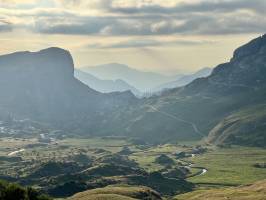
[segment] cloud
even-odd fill
[[[7,22],[8,21],[2,20],[0,18],[0,32],[10,32],[12,29],[13,28],[11,23]]]
[[[36,3],[37,0],[22,0],[24,1],[18,0],[0,0],[0,4],[7,4],[5,5],[10,4],[10,5],[13,4],[13,5],[16,4],[29,4]]]
[[[202,45],[207,44],[214,43],[214,41],[199,41],[193,40],[195,41],[189,40],[178,40],[164,41],[148,39],[136,39],[132,40],[127,40],[125,41],[108,44],[107,45],[102,43],[93,43],[86,46],[86,47],[91,48],[107,49],[111,48],[114,49],[133,48],[140,48],[157,47],[161,47],[168,46],[166,47],[173,46],[179,46],[177,45],[187,46]]]
[[[118,12],[128,14],[138,14],[143,13],[148,14],[152,13],[161,14],[167,14],[188,13],[197,13],[223,12],[223,13],[236,11],[237,10],[251,10],[257,12],[264,12],[266,8],[266,2],[263,0],[220,0],[204,0],[191,3],[188,1],[184,1],[180,3],[176,2],[173,6],[163,6],[160,4],[151,3],[154,1],[152,1],[148,4],[144,4],[137,6],[118,6],[114,6],[110,7],[111,12]]]
[[[179,0],[141,0],[137,1],[127,0],[92,0],[88,1],[82,0],[50,0],[45,2],[50,2],[44,9],[37,6],[43,0],[27,0],[26,3],[35,2],[37,7],[24,9],[19,7],[15,9],[7,8],[0,8],[0,18],[12,22],[12,28],[6,24],[2,29],[11,31],[17,28],[23,28],[30,31],[45,34],[86,35],[125,36],[167,35],[181,34],[188,35],[217,35],[232,34],[255,33],[264,33],[266,30],[266,17],[264,13],[266,9],[266,0],[260,0],[189,0],[180,2]],[[0,3],[20,2],[16,0],[0,0]]]
[[[39,1],[37,0],[22,0],[24,1],[20,0],[0,0],[0,8],[17,8],[21,6],[25,6],[25,8],[28,6],[36,4]]]
[[[88,0],[90,1],[82,0],[55,0],[58,5],[65,8],[78,9],[78,10],[83,9],[87,9],[102,10],[106,10],[110,9],[113,1],[111,0]]]
[[[206,16],[206,15],[197,14],[188,16],[180,15],[176,17],[171,17],[171,18],[163,16],[153,18],[151,17],[137,17],[139,16],[131,17],[127,16],[119,17],[114,16],[104,17],[78,16],[67,18],[57,17],[43,17],[45,18],[35,20],[35,31],[48,34],[69,34],[92,35],[108,35],[113,36],[130,35],[134,36],[149,35],[168,35],[175,34],[198,35],[216,35],[250,33],[262,33],[266,31],[266,18],[262,16],[243,12],[245,13],[228,14],[228,15],[219,14]]]

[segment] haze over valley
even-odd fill
[[[164,200],[168,199],[183,200],[221,200],[225,199],[238,200],[264,200],[266,195],[266,36],[264,11],[266,7],[265,1],[227,0],[210,1],[206,0],[185,1],[137,0],[96,0],[90,1],[40,0],[14,1],[0,1],[0,40],[2,44],[0,59],[0,200],[137,200]]]

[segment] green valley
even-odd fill
[[[0,56],[0,181],[0,200],[46,200],[51,198],[61,200],[172,200],[221,200],[225,199],[236,200],[265,200],[266,162],[266,34],[254,39],[235,50],[230,60],[215,67],[210,74],[196,78],[184,86],[170,89],[165,89],[155,93],[136,96],[131,92],[124,89],[113,91],[120,80],[105,80],[95,77],[98,84],[105,82],[104,88],[112,85],[110,93],[102,93],[91,88],[74,77],[74,60],[69,51],[57,47],[53,47],[34,52],[23,51]],[[125,65],[114,64],[115,75],[134,73],[134,80],[127,76],[128,81],[143,87],[154,86],[158,84],[177,77],[144,72],[129,68],[124,72]],[[111,65],[105,65],[99,72],[96,65],[96,71],[109,77],[105,70]],[[165,23],[161,22],[152,28],[156,30]],[[106,26],[101,32],[108,32],[112,29]],[[126,88],[135,88],[122,81]],[[114,9],[113,4],[104,9]],[[7,23],[0,19],[0,32],[2,23]],[[159,81],[164,76],[165,81]],[[133,12],[130,8],[127,12]],[[87,80],[82,80],[88,84]]]

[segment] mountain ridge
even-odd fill
[[[74,64],[70,52],[63,49],[53,47],[36,52],[22,52],[0,56],[0,108],[18,118],[28,118],[34,120],[47,122],[56,127],[62,129],[86,133],[91,134],[103,124],[106,116],[112,115],[111,113],[116,110],[118,105],[122,109],[127,105],[135,101],[134,95],[127,92],[123,93],[117,93],[103,94],[90,88],[75,78],[74,77]]]
[[[144,101],[138,112],[130,113],[128,118],[132,120],[126,129],[128,135],[144,138],[151,141],[161,143],[176,140],[197,140],[205,138],[214,127],[231,114],[239,111],[253,105],[265,104],[266,100],[265,87],[266,89],[266,42],[258,42],[265,45],[260,47],[258,51],[254,51],[253,54],[244,54],[247,56],[235,57],[229,62],[218,65],[213,71],[211,75],[205,78],[200,78],[185,86],[180,88],[176,88],[163,92],[160,96],[155,96]],[[253,47],[253,41],[242,47],[238,48],[237,52],[245,51]],[[241,144],[248,145],[241,142],[241,136],[245,135],[240,132],[237,139],[233,141],[233,144]],[[252,140],[249,140],[249,146],[256,145],[256,137]],[[257,137],[266,138],[262,132],[258,132]],[[255,41],[265,40],[265,35],[256,39]],[[201,134],[198,134],[193,127],[197,128]],[[262,142],[261,146],[265,146],[266,142]],[[243,55],[240,53],[234,53],[234,55]],[[240,127],[238,130],[242,130]]]
[[[199,70],[194,73],[181,76],[178,79],[159,86],[160,87],[155,88],[154,91],[160,91],[167,90],[175,88],[182,87],[190,83],[196,79],[206,77],[210,75],[212,71],[212,68],[210,68],[206,67]]]
[[[75,69],[75,77],[88,86],[98,91],[103,93],[120,92],[130,91],[137,96],[141,96],[141,92],[139,91],[134,87],[130,85],[124,81],[120,79],[114,80],[103,80],[96,77],[86,72],[84,72],[78,69]]]
[[[154,143],[161,143],[179,140],[198,140],[208,137],[209,133],[215,137],[220,137],[222,128],[214,129],[231,115],[252,106],[266,103],[266,75],[266,44],[264,35],[239,48],[234,52],[234,56],[229,62],[218,65],[208,77],[197,79],[184,87],[171,89],[158,96],[153,96],[149,98],[138,99],[130,92],[115,92],[108,94],[103,94],[92,89],[74,78],[74,67],[73,60],[69,52],[58,48],[53,48],[34,53],[21,53],[6,57],[0,56],[0,91],[4,91],[0,96],[0,105],[13,113],[38,120],[48,122],[61,128],[79,134],[88,136],[92,134],[101,135],[115,135],[139,138]],[[237,137],[232,144],[244,144],[240,142],[245,135],[241,133],[233,131]],[[261,131],[256,129],[256,137],[266,138]],[[247,124],[243,120],[235,130],[243,130],[240,126]],[[247,144],[251,146],[256,144],[255,138]],[[217,138],[210,141],[217,142]],[[259,146],[265,146],[264,142]],[[261,119],[260,124],[265,122]]]
[[[95,76],[100,79],[109,80],[114,80],[121,79],[123,80],[137,89],[142,92],[146,92],[159,85],[170,81],[175,79],[175,76],[167,76],[163,75],[153,72],[145,72],[134,69],[126,65],[117,63],[109,63],[111,64],[107,64],[89,67],[83,67],[79,69]]]

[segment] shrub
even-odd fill
[[[42,194],[38,191],[32,188],[25,188],[17,184],[9,183],[4,181],[0,181],[0,200],[51,200],[51,198],[47,196]]]

